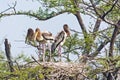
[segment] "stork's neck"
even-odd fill
[[[65,33],[68,35],[66,36],[70,36],[70,31],[69,30],[65,30]]]
[[[41,32],[37,32],[37,37],[42,37],[42,33]]]

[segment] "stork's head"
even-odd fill
[[[35,40],[36,40],[42,36],[41,32],[39,28],[36,28],[35,33],[34,41]]]
[[[34,34],[34,32],[32,28],[29,28],[27,32],[27,38],[31,39],[32,41]]]
[[[70,36],[70,32],[69,28],[67,24],[64,24],[63,28],[67,35],[68,36]]]
[[[40,29],[38,28],[36,28],[35,32],[40,32]]]

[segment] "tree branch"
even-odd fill
[[[82,19],[81,15],[79,11],[75,11],[77,12],[74,14],[76,17],[78,21],[82,31],[84,35],[84,38],[87,33],[87,31]],[[79,5],[77,0],[74,0],[74,2],[75,8],[79,8]]]
[[[48,16],[46,17],[40,16],[40,14],[33,13],[29,11],[27,12],[20,12],[6,13],[0,14],[0,19],[2,17],[16,15],[24,15],[36,18],[38,20],[47,20],[54,17],[67,12],[68,11],[62,11],[57,13],[49,14],[47,14],[52,16]]]
[[[61,53],[63,54],[74,51],[75,50],[79,50],[83,47],[76,47],[76,48],[63,52]]]
[[[91,3],[95,13],[96,13],[96,16],[97,14],[99,18],[100,18],[107,23],[114,26],[116,25],[112,22],[105,20],[105,16],[109,14],[113,9],[117,3],[119,1],[117,0],[116,0],[114,4],[112,6],[107,12],[103,12],[104,14],[103,15],[99,14],[98,10],[97,12],[97,7],[94,5],[93,0],[90,0]]]
[[[90,1],[95,12],[99,17],[101,16],[98,12],[94,3],[93,4],[93,0],[90,0]]]
[[[101,45],[97,48],[97,50],[89,55],[90,57],[94,57],[98,55],[100,51],[105,47],[105,45],[107,45],[108,43],[111,42],[111,40],[107,39],[103,43],[101,43]],[[120,30],[119,25],[120,25],[120,20],[118,21],[118,24],[115,25],[118,27]],[[120,33],[119,30],[118,30],[116,35],[118,35]],[[113,50],[111,49],[109,50],[111,52],[110,50]],[[114,27],[112,27],[110,29]],[[114,30],[116,32],[116,30]],[[114,36],[112,36],[113,38]],[[115,33],[114,34],[115,35]],[[118,25],[119,24],[119,25]],[[106,29],[107,30],[107,29]],[[113,42],[112,43],[113,43]],[[112,48],[112,47],[111,47]]]
[[[89,55],[90,57],[94,57],[98,55],[99,53],[105,46],[106,45],[111,41],[109,40],[104,40],[106,41],[102,42],[95,52],[94,52]]]
[[[2,14],[12,9],[13,9],[15,13],[16,11],[16,9],[15,8],[17,4],[16,0],[14,4],[13,2],[13,6],[12,8],[9,4],[9,8],[1,12],[0,13],[1,14]]]
[[[95,33],[98,31],[101,23],[101,21],[98,17],[97,19],[93,30],[93,33]],[[96,35],[97,34],[94,34],[94,40],[96,36]]]
[[[109,53],[109,57],[113,57],[114,44],[116,37],[118,34],[120,26],[120,20],[119,20],[114,29],[110,43]]]
[[[119,1],[117,0],[116,0],[110,9],[105,13],[101,16],[102,17],[100,18],[104,20],[105,16],[109,14],[113,9],[117,3]]]
[[[73,29],[71,29],[69,30],[78,34],[82,34],[82,32],[77,31]]]

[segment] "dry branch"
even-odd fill
[[[14,70],[13,67],[13,63],[11,59],[11,55],[10,48],[11,47],[9,43],[8,44],[8,39],[5,39],[4,46],[5,44],[5,49],[6,55],[8,62],[9,67],[11,72],[15,71]]]

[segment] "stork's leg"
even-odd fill
[[[43,62],[45,62],[45,52],[46,48],[45,50],[45,44],[42,44],[43,50]]]
[[[41,57],[40,58],[42,51],[42,47],[40,43],[39,44],[37,48],[38,48],[38,58],[40,62],[42,60],[40,59]]]
[[[60,62],[61,62],[61,45],[59,45],[58,49],[58,53]]]
[[[51,48],[50,43],[48,43],[49,55],[49,60],[52,61],[51,54]]]

